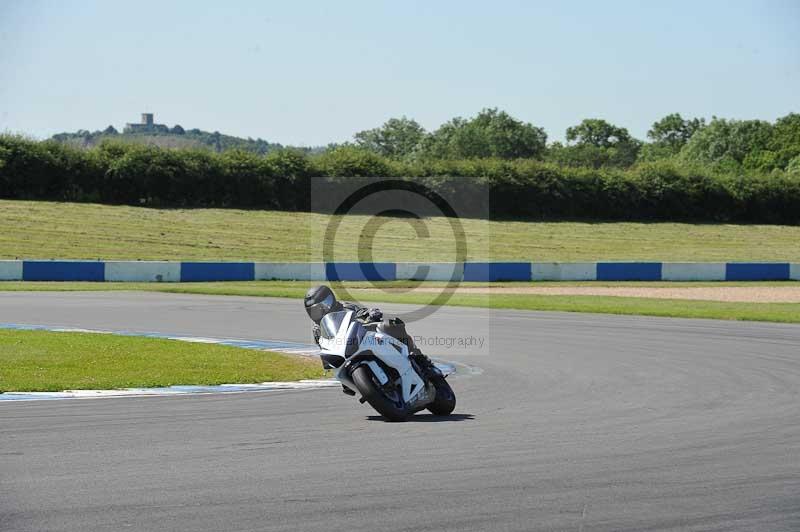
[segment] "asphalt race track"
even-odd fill
[[[452,382],[458,397],[457,417],[441,419],[421,414],[406,424],[384,423],[372,410],[335,389],[194,396],[18,402],[0,403],[0,529],[18,531],[179,531],[567,530],[580,531],[709,530],[800,531],[800,326],[447,308],[408,328],[415,334],[484,339],[484,345],[429,348],[429,353],[482,368],[483,374],[456,376]],[[309,325],[299,301],[117,292],[113,293],[0,293],[0,322],[26,323],[276,340],[309,341]]]

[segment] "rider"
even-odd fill
[[[416,346],[411,336],[407,334],[404,322],[399,318],[390,319],[387,324],[383,322],[383,313],[378,309],[361,307],[355,304],[346,302],[339,302],[331,289],[324,285],[318,285],[309,289],[304,298],[304,303],[306,311],[314,323],[312,330],[315,341],[319,346],[320,330],[319,324],[325,315],[331,312],[346,310],[353,311],[355,319],[366,325],[378,323],[378,330],[395,338],[402,342],[408,347],[409,355],[420,367],[423,371],[433,373],[438,372],[430,359],[422,353],[420,349]]]

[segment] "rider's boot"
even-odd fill
[[[442,374],[440,371],[434,364],[431,359],[422,353],[415,345],[410,352],[409,357],[413,359],[420,367],[428,378]]]
[[[343,384],[342,385],[342,391],[343,393],[351,396],[355,396],[356,395],[355,391],[352,390]]]

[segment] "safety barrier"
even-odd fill
[[[340,281],[383,281],[404,280],[486,282],[520,281],[729,281],[800,280],[800,263],[763,263],[741,262],[713,263],[610,262],[570,263],[542,262],[391,263],[387,262],[277,263],[249,262],[101,261],[43,260],[0,260],[0,281],[117,281],[140,282],[189,282],[279,280]]]

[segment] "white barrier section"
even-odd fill
[[[460,281],[463,277],[463,273],[464,267],[463,263],[421,263],[409,262],[409,263],[396,263],[396,280],[403,280],[438,281],[449,281],[454,278]]]
[[[126,282],[181,282],[180,274],[181,266],[179,262],[154,261],[110,261],[105,263],[105,281]]]
[[[726,278],[726,263],[662,263],[662,280],[667,281],[724,281]]]
[[[790,264],[790,279],[793,280],[800,280],[800,263],[792,263],[794,264]]]
[[[0,281],[17,281],[22,280],[23,270],[23,262],[16,260],[0,260]]]
[[[326,280],[326,269],[324,263],[262,263],[256,262],[254,265],[255,280],[299,280],[322,281]]]
[[[531,267],[532,281],[594,281],[597,277],[597,267],[596,263],[532,263]]]

